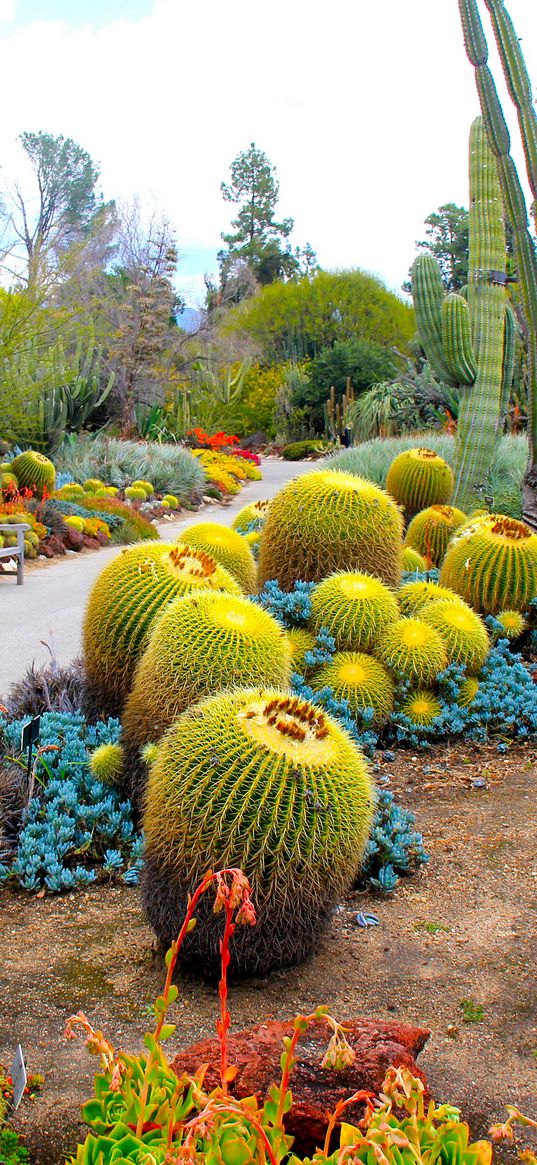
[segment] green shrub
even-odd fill
[[[61,450],[57,458],[57,471],[70,473],[74,480],[81,483],[87,479],[98,478],[117,488],[123,489],[134,480],[150,481],[158,493],[172,492],[184,501],[198,502],[204,493],[205,475],[202,467],[187,449],[177,445],[165,445],[120,440],[99,435],[93,438],[82,438]]]
[[[327,452],[331,447],[331,443],[326,441],[318,440],[303,440],[290,443],[282,449],[281,454],[284,459],[291,461],[301,460],[312,455],[320,455]]]

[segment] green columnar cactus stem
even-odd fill
[[[523,484],[523,513],[525,520],[537,530],[537,253],[529,230],[527,210],[519,177],[510,153],[510,137],[492,75],[487,65],[488,51],[476,0],[458,0],[466,51],[474,70],[482,112],[490,144],[496,157],[504,204],[513,229],[519,283],[528,329],[528,380],[530,465]],[[532,163],[537,151],[536,120],[527,111],[525,97],[526,81],[525,67],[519,44],[515,51],[516,38],[507,14],[499,0],[485,0],[492,17],[503,67],[511,94],[518,110],[525,109],[520,122],[531,186],[536,173]]]
[[[444,295],[444,290],[438,264],[432,256],[424,254],[417,257],[412,267],[412,288],[418,333],[433,371],[440,380],[451,385],[456,385],[458,381],[448,365],[442,342],[442,306]]]
[[[470,135],[470,247],[468,303],[477,360],[477,373],[473,387],[461,393],[459,409],[458,435],[459,447],[453,503],[462,508],[478,500],[477,490],[484,485],[493,456],[499,430],[502,389],[504,326],[506,293],[505,284],[506,251],[500,188],[494,155],[489,145],[482,118],[477,118],[472,125]]]
[[[470,316],[467,300],[462,296],[452,293],[445,298],[442,305],[442,345],[449,368],[458,383],[468,385],[474,383],[477,375],[477,365],[473,347]]]

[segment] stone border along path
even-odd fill
[[[81,627],[88,594],[96,578],[109,561],[122,551],[122,547],[110,547],[99,551],[53,560],[48,565],[26,571],[24,586],[17,588],[15,578],[0,577],[0,699],[7,694],[9,686],[23,675],[32,662],[42,666],[51,659],[46,643],[52,644],[56,658],[60,664],[68,664],[81,651]],[[214,521],[230,526],[238,510],[251,501],[270,498],[288,481],[299,474],[313,469],[317,463],[307,462],[289,463],[274,458],[262,462],[263,481],[249,481],[227,505],[205,506],[196,513],[185,511],[177,521],[160,523],[159,528],[163,541],[175,541],[185,527],[194,523]]]

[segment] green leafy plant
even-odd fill
[[[482,1005],[476,1003],[472,998],[460,1000],[460,1004],[463,1020],[466,1023],[479,1023],[483,1021],[485,1013]]]

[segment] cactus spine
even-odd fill
[[[521,183],[510,153],[510,136],[492,75],[487,65],[488,49],[476,0],[458,0],[467,57],[474,68],[478,95],[490,145],[496,158],[504,203],[513,231],[519,284],[528,330],[528,382],[530,463],[523,485],[523,517],[537,531],[537,253],[529,229],[527,209]],[[501,0],[485,0],[492,22],[508,90],[517,110],[530,187],[534,198],[533,211],[537,223],[537,119],[532,102],[531,86],[521,49],[510,18]]]

